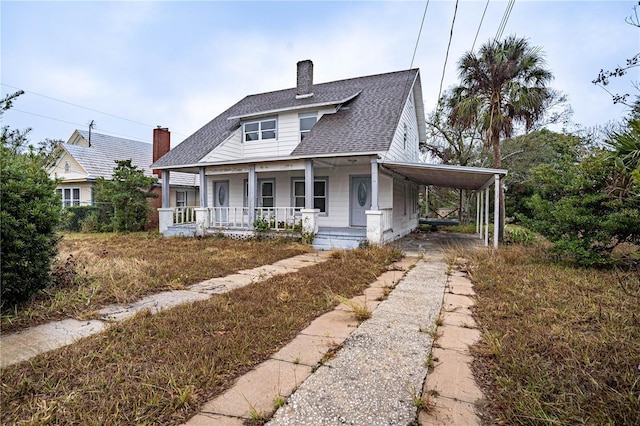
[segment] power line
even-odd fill
[[[143,126],[152,128],[156,128],[156,126],[123,117],[113,114],[101,111],[63,100],[42,94],[27,90],[21,89],[18,87],[8,84],[4,83],[0,83],[2,85],[14,89],[18,90],[22,90],[26,93],[32,94],[38,96],[51,100],[62,103],[79,108],[94,112],[129,122]],[[187,137],[185,135],[178,132],[171,132],[178,135]],[[43,117],[46,118],[51,118],[49,117]],[[30,113],[36,115],[36,114]]]
[[[77,128],[83,128],[87,126],[87,124],[81,124],[68,121],[35,113],[22,110],[15,108],[11,108],[10,112],[13,111],[35,116],[75,126]],[[103,129],[94,125],[96,130],[100,130],[107,133],[112,136],[117,136],[134,140],[141,141],[138,138],[127,135],[120,134],[106,129]]]
[[[423,15],[421,24],[417,38],[410,66],[409,69],[412,69],[419,42],[425,19],[429,4],[429,0],[427,0],[427,1]]]
[[[458,6],[459,0],[456,0],[455,6],[454,13],[451,26],[449,38],[445,59],[440,84],[437,100],[438,104],[440,99],[444,79],[449,53],[450,48],[453,34],[454,27]]]
[[[515,0],[509,0],[507,7],[504,12],[503,17],[497,32],[496,35],[495,39],[499,41],[502,36],[503,32],[506,27],[507,22],[509,18],[515,2]]]
[[[472,45],[471,52],[473,52],[479,33],[489,4],[489,1],[491,0],[487,0],[478,28],[475,36],[474,41]]]

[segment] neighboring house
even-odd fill
[[[94,187],[97,177],[111,179],[117,160],[131,160],[132,165],[144,170],[147,176],[161,175],[161,173],[150,168],[150,164],[170,150],[170,135],[167,129],[154,129],[154,144],[90,132],[75,130],[67,142],[59,144],[54,155],[56,159],[48,171],[50,176],[60,180],[56,191],[60,196],[63,207],[94,205]],[[199,179],[192,174],[182,173],[175,173],[172,178],[169,202],[171,206],[183,207],[197,206],[199,201]],[[160,207],[162,201],[158,199],[151,199],[151,203],[154,208]],[[157,211],[151,218],[157,225]],[[161,179],[156,191],[160,194]]]
[[[419,222],[418,193],[426,185],[434,184],[480,190],[499,180],[506,171],[420,164],[419,145],[427,139],[419,69],[415,69],[349,79],[314,85],[312,61],[300,61],[297,66],[297,84],[295,88],[247,96],[205,125],[153,164],[152,168],[163,170],[164,183],[172,183],[175,171],[197,173],[200,179],[201,207],[196,210],[196,227],[174,227],[172,207],[166,202],[160,210],[160,231],[166,235],[219,233],[245,234],[264,229],[300,229],[315,236],[314,245],[319,248],[354,247],[366,240],[377,245],[400,237],[415,229]]]

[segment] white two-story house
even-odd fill
[[[366,240],[375,244],[385,243],[408,233],[418,225],[419,215],[418,195],[422,185],[442,183],[443,175],[433,180],[420,178],[434,173],[419,173],[419,145],[426,140],[424,111],[419,69],[413,69],[313,85],[313,63],[307,60],[297,63],[297,84],[295,88],[247,96],[205,125],[150,166],[163,171],[163,186],[171,181],[171,172],[198,173],[200,178],[200,206],[196,210],[196,226],[175,226],[173,207],[166,202],[160,210],[160,231],[167,235],[222,232],[239,234],[265,230],[296,230],[315,235],[314,246],[321,248],[356,246]],[[486,172],[472,184],[479,188],[494,178],[494,172]]]

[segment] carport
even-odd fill
[[[507,170],[460,166],[440,165],[421,163],[411,163],[381,162],[381,167],[402,176],[411,181],[421,185],[434,186],[471,190],[475,191],[477,207],[476,214],[476,230],[484,240],[484,245],[489,246],[488,230],[489,226],[490,188],[494,186],[494,231],[505,224],[500,223],[499,204],[499,189],[503,179],[507,174]],[[498,246],[498,232],[494,232],[493,239],[494,248]]]

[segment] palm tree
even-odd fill
[[[500,137],[508,138],[512,136],[516,126],[523,125],[527,131],[541,119],[555,97],[554,91],[546,86],[553,77],[550,71],[545,68],[545,63],[540,47],[531,47],[526,39],[511,36],[503,40],[492,40],[482,46],[477,53],[466,52],[458,63],[458,71],[461,84],[453,89],[454,95],[450,101],[451,112],[449,119],[452,125],[461,125],[465,127],[479,126],[485,134],[485,149],[491,148],[493,152],[493,168],[501,168]],[[504,224],[504,193],[501,185],[499,213],[501,218],[500,224]],[[497,230],[499,241],[503,240],[503,225]]]

